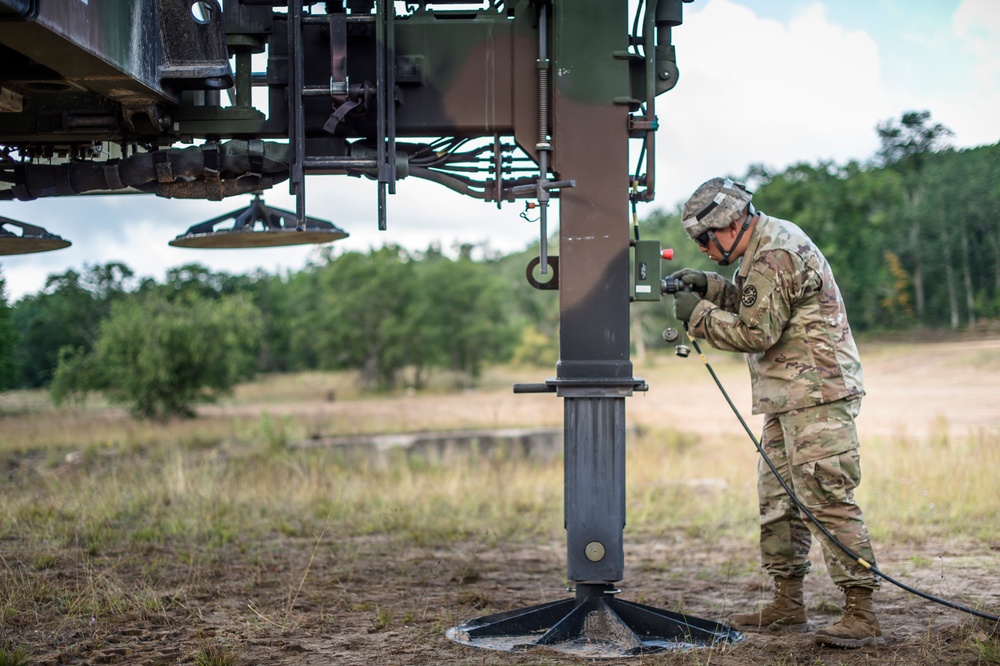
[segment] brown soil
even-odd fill
[[[316,554],[308,579],[289,612],[289,604],[311,554],[313,542],[289,538],[274,544],[273,560],[252,564],[236,554],[193,571],[186,565],[162,568],[156,580],[144,580],[158,591],[165,610],[113,620],[68,621],[40,616],[31,634],[15,637],[19,644],[31,646],[37,664],[196,664],[199,650],[228,649],[238,664],[328,665],[333,664],[506,664],[585,663],[578,659],[542,650],[514,653],[481,650],[454,643],[444,636],[445,629],[482,615],[568,597],[559,586],[565,561],[561,543],[488,550],[473,541],[440,552],[430,548],[394,549],[389,542],[377,538],[346,543],[338,558],[327,549]],[[887,637],[886,645],[850,651],[815,647],[810,634],[747,634],[744,641],[724,649],[702,649],[689,653],[600,660],[610,664],[714,664],[736,666],[755,664],[895,664],[920,665],[997,663],[982,660],[974,641],[990,642],[987,623],[977,624],[961,613],[928,603],[888,585],[877,596],[880,620]],[[730,612],[753,608],[762,595],[757,574],[725,575],[727,561],[744,561],[731,544],[667,537],[627,545],[626,560],[631,574],[623,587],[623,598],[712,620],[723,618]],[[960,544],[924,544],[918,549],[884,550],[884,561],[914,586],[947,589],[950,599],[978,599],[995,609],[1000,603],[996,580],[997,552],[971,552]],[[807,580],[807,604],[814,629],[836,619],[839,594],[820,569]],[[106,561],[105,565],[125,584],[144,582],[138,561]],[[907,558],[918,553],[941,561],[933,579],[906,568]],[[72,586],[91,574],[69,564],[41,572]],[[665,561],[675,566],[665,574],[660,570]]]
[[[569,597],[562,586],[566,562],[563,542],[489,546],[486,536],[447,547],[401,547],[389,537],[351,538],[336,543],[336,535],[326,535],[336,546],[316,549],[313,539],[278,538],[251,557],[233,548],[206,561],[157,546],[144,553],[108,553],[92,559],[68,553],[40,572],[17,564],[27,545],[1,544],[0,571],[78,590],[102,576],[105,584],[154,591],[150,612],[106,618],[69,619],[41,614],[0,627],[0,638],[29,649],[36,664],[258,664],[281,665],[379,664],[497,664],[584,663],[578,659],[540,650],[518,653],[478,650],[447,640],[445,630],[475,617]],[[811,634],[747,634],[745,641],[723,649],[601,660],[609,664],[717,664],[721,666],[881,664],[926,665],[999,663],[996,627],[886,585],[875,597],[887,644],[850,651],[815,647]],[[918,433],[934,427],[964,432],[1000,424],[1000,368],[959,362],[970,354],[1000,350],[1000,341],[937,345],[931,353],[882,359],[874,352],[866,366],[869,394],[861,429],[873,436],[908,428]],[[622,584],[622,598],[715,621],[752,608],[767,594],[744,545],[674,534],[635,538],[626,532],[626,579]],[[965,543],[880,544],[881,567],[907,583],[966,604],[1000,609],[1000,588],[996,574],[1000,556],[1000,537],[992,547]],[[836,620],[841,599],[814,553],[814,570],[806,584],[807,605],[814,629]],[[632,413],[665,409],[654,390],[646,399],[632,399]],[[715,387],[700,381],[692,399],[710,399]],[[747,404],[746,387],[730,381],[738,404]],[[199,651],[236,660],[198,661]],[[174,562],[151,572],[149,561]],[[681,404],[675,418],[686,418]]]

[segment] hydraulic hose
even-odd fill
[[[884,573],[873,564],[868,562],[842,543],[805,507],[785,481],[772,462],[732,401],[697,341],[689,332],[687,322],[684,326],[685,333],[715,382],[717,386],[764,461],[792,502],[806,518],[816,526],[831,542],[862,567],[869,570],[882,579],[910,593],[932,602],[994,622],[1000,623],[1000,617],[946,600],[916,589]]]
[[[42,197],[75,195],[90,192],[111,192],[132,189],[148,192],[167,198],[192,198],[220,200],[224,197],[267,189],[288,178],[288,145],[270,141],[233,139],[227,142],[138,153],[119,159],[104,161],[74,161],[62,164],[17,164],[0,170],[0,182],[11,182],[13,187],[0,190],[0,200],[17,199],[27,201]]]

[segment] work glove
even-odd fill
[[[675,318],[683,322],[687,323],[690,319],[694,309],[702,299],[698,294],[690,291],[681,291],[674,294],[674,314]]]
[[[692,290],[704,297],[707,293],[708,279],[704,272],[688,268],[682,268],[669,276],[690,286]]]

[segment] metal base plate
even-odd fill
[[[725,625],[618,599],[601,591],[581,594],[579,588],[577,599],[552,602],[474,619],[446,631],[446,636],[455,642],[476,648],[513,652],[537,649],[548,650],[580,658],[625,658],[643,654],[690,650],[740,642],[744,636]]]
[[[257,248],[326,243],[348,237],[347,232],[328,221],[306,216],[302,221],[305,228],[299,229],[296,213],[267,206],[257,195],[247,208],[235,210],[195,225],[168,243],[175,247],[215,249]],[[232,226],[219,229],[215,227],[231,222]]]
[[[205,233],[185,234],[170,241],[169,246],[191,248],[226,249],[276,247],[309,244],[320,244],[334,241],[344,238],[347,234],[338,230],[310,230],[298,231],[294,228],[288,229],[258,231],[248,230],[235,230]]]
[[[41,238],[27,238],[15,236],[0,236],[0,255],[9,255],[28,254],[61,249],[69,247],[71,243],[57,236]]]
[[[61,249],[70,246],[70,242],[57,235],[51,233],[41,227],[0,216],[0,255],[9,255],[28,254]],[[4,227],[14,227],[21,230],[20,235],[16,234]]]

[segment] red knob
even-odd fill
[[[672,248],[662,249],[661,255],[664,260],[672,260],[674,252]]]

